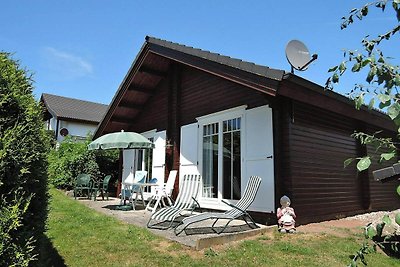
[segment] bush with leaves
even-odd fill
[[[115,177],[118,170],[117,160],[118,158],[118,151],[88,151],[87,146],[90,142],[90,138],[89,136],[85,142],[77,142],[72,137],[67,137],[62,141],[57,149],[53,149],[49,155],[49,166],[48,171],[50,183],[61,189],[72,189],[74,184],[75,177],[82,173],[88,173],[94,180],[99,180],[106,175],[111,174]]]
[[[33,88],[31,78],[27,71],[20,68],[19,63],[13,60],[8,53],[0,52],[0,212],[2,233],[0,243],[1,250],[0,257],[1,266],[25,266],[39,254],[38,243],[44,232],[48,213],[47,206],[48,202],[47,165],[47,155],[49,148],[49,140],[43,126],[41,105],[34,98],[32,92]]]
[[[0,241],[1,239],[0,248],[0,266],[28,266],[31,261],[36,259],[36,256],[33,252],[34,248],[33,243],[33,236],[25,238],[23,242],[16,242],[15,237],[15,232],[19,231],[22,226],[22,221],[23,217],[26,213],[30,203],[30,199],[17,198],[12,201],[8,201],[6,205],[1,205],[0,229]],[[0,200],[5,203],[6,201],[4,198]]]
[[[363,20],[369,13],[371,9],[377,9],[383,12],[388,12],[392,11],[397,20],[396,24],[391,26],[386,32],[375,37],[367,36],[361,41],[362,46],[362,50],[347,50],[344,54],[345,60],[333,67],[328,71],[333,73],[328,79],[326,83],[326,87],[331,89],[334,84],[339,82],[341,76],[348,72],[348,68],[353,73],[359,73],[366,70],[366,84],[356,84],[349,94],[350,97],[354,99],[356,109],[360,109],[365,104],[371,109],[378,105],[380,109],[386,112],[388,116],[394,123],[397,129],[397,139],[400,133],[400,95],[398,91],[400,87],[400,67],[391,63],[391,58],[385,56],[383,52],[380,48],[380,43],[390,41],[392,37],[397,37],[400,31],[400,0],[381,0],[366,4],[360,8],[355,8],[351,10],[349,15],[342,18],[341,29],[345,29],[357,20]],[[384,216],[380,224],[374,226],[370,224],[365,227],[365,233],[366,241],[360,249],[354,256],[350,266],[357,266],[358,259],[365,265],[367,265],[365,255],[376,250],[377,245],[390,255],[395,256],[400,258],[400,236],[396,233],[387,234],[383,231],[386,225],[390,225],[392,223],[388,216]],[[352,135],[363,145],[368,145],[374,147],[379,157],[375,159],[373,155],[368,155],[355,159],[349,159],[345,161],[345,167],[353,161],[357,159],[357,170],[362,171],[368,169],[374,160],[380,163],[387,161],[392,161],[397,159],[398,153],[395,140],[380,135],[380,131],[374,134],[360,132],[356,132]],[[400,214],[396,214],[395,223],[400,224]],[[397,191],[400,195],[400,186],[398,186]],[[370,99],[366,104],[366,98]]]

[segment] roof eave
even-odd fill
[[[40,100],[43,104],[43,105],[46,109],[53,117],[53,118],[57,119],[58,117],[58,116],[54,110],[48,105],[45,99],[44,95],[43,93]]]
[[[122,97],[128,88],[131,81],[140,68],[141,64],[142,64],[145,57],[148,52],[148,44],[146,41],[142,46],[140,50],[125,76],[119,87],[112,100],[108,106],[107,111],[106,111],[97,127],[93,136],[93,140],[99,137],[101,132],[103,131],[107,124],[110,120],[112,115],[122,98]]]
[[[362,106],[360,110],[356,110],[353,101],[347,97],[335,92],[331,90],[326,89],[320,85],[310,81],[291,73],[286,73],[283,78],[283,81],[288,81],[296,84],[314,93],[323,97],[327,97],[333,100],[348,106],[351,107],[351,112],[354,118],[362,120],[359,114],[363,113],[372,115],[374,119],[377,118],[381,119],[381,124],[370,122],[375,125],[386,129],[392,131],[396,130],[393,123],[385,113],[379,111],[374,109],[369,109],[366,105]],[[295,99],[294,95],[299,92],[289,92],[284,85],[277,91],[277,95],[281,95],[286,97]],[[310,98],[303,97],[303,101],[307,102],[308,104],[317,106],[322,104],[315,101]],[[351,114],[347,114],[347,116],[351,116]]]
[[[179,51],[174,50],[168,47],[164,47],[157,44],[149,44],[149,52],[150,52],[155,54],[185,65],[231,81],[245,86],[274,96],[279,82],[284,74],[284,71],[272,69],[270,71],[279,71],[279,75],[278,75],[271,77],[262,76],[258,74],[248,72],[244,70],[220,63],[209,60]],[[252,76],[252,81],[243,77],[245,76],[243,75]],[[199,61],[207,62],[207,67]],[[281,78],[276,78],[280,76]]]

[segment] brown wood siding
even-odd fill
[[[374,151],[376,150],[371,146],[367,146],[368,155],[373,156],[374,158],[371,165],[369,171],[371,206],[371,210],[390,210],[397,209],[400,205],[400,196],[396,193],[396,189],[399,184],[398,180],[393,180],[386,182],[378,182],[373,179],[372,171],[388,166],[396,162],[395,160],[381,164],[379,164],[375,161],[381,156]]]
[[[277,98],[273,108],[274,119],[273,123],[274,131],[274,157],[275,187],[275,191],[276,209],[279,205],[280,198],[284,195],[291,197],[293,196],[291,173],[291,170],[287,164],[291,162],[290,155],[290,141],[291,109],[291,104],[290,100],[282,97]]]
[[[142,132],[147,131],[154,129],[161,130],[165,130],[167,126],[168,112],[168,94],[167,90],[168,86],[168,80],[163,80],[158,86],[156,90],[156,94],[150,98],[142,112],[138,115],[136,121],[132,125],[130,130],[138,132]]]
[[[192,69],[187,67],[183,68],[182,77],[181,108],[181,124],[184,125],[195,122],[197,117],[203,116],[209,114],[246,104],[250,108],[267,104],[267,96],[263,93],[258,92],[237,84],[198,70]]]
[[[307,222],[322,219],[331,219],[351,213],[356,213],[362,210],[361,199],[360,181],[354,166],[344,168],[343,163],[346,158],[357,157],[357,142],[349,135],[353,133],[355,122],[345,117],[300,103],[294,103],[292,107],[287,138],[290,138],[290,147],[276,148],[288,151],[287,155],[284,159],[287,173],[285,184],[291,185],[290,192],[293,205],[299,218],[299,222]]]
[[[380,158],[380,153],[389,152],[388,150],[381,150],[377,152],[373,146],[369,145],[366,148],[367,154],[372,157],[372,163],[368,171],[369,176],[370,198],[370,210],[390,210],[397,209],[400,205],[400,196],[396,193],[396,189],[399,184],[398,180],[391,180],[383,182],[378,182],[373,179],[372,171],[386,167],[391,165],[397,162],[398,158],[388,161],[384,161],[380,163],[378,161]],[[376,134],[380,129],[376,127],[368,126],[364,131],[370,134],[374,134],[379,137],[394,137],[393,132],[392,134],[386,131]]]
[[[182,126],[184,125],[195,122],[198,117],[235,107],[242,105],[247,105],[251,108],[268,104],[269,96],[215,76],[187,67],[182,66],[182,70],[180,104],[179,114]],[[153,129],[166,129],[168,116],[168,79],[165,79],[157,88],[156,94],[149,100],[141,113],[137,117],[130,130],[141,132]]]

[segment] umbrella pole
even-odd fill
[[[123,167],[123,154],[122,149],[119,149],[119,171],[118,176],[117,191],[117,195],[118,197],[121,192],[122,181]],[[122,195],[121,196],[122,198]]]

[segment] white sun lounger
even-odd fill
[[[196,207],[200,207],[196,199],[198,194],[199,189],[201,180],[201,175],[184,175],[182,183],[182,187],[177,197],[176,201],[174,205],[170,207],[161,208],[161,209],[152,214],[147,224],[147,228],[163,229],[167,229],[171,227],[176,217],[180,215],[184,211],[193,211]],[[164,223],[168,224],[165,227]]]
[[[174,231],[177,236],[191,224],[207,220],[214,220],[214,221],[211,227],[213,231],[219,234],[223,232],[226,229],[230,222],[235,219],[242,218],[250,228],[258,228],[257,224],[247,212],[248,207],[251,205],[255,198],[261,182],[261,178],[257,176],[251,176],[244,191],[242,198],[234,205],[222,200],[223,202],[231,207],[231,209],[223,213],[213,212],[209,212],[203,213],[196,215],[191,216],[183,219],[179,225],[175,227]],[[215,227],[215,224],[222,219],[227,220],[227,222],[219,232]],[[250,224],[248,221],[249,218]]]

